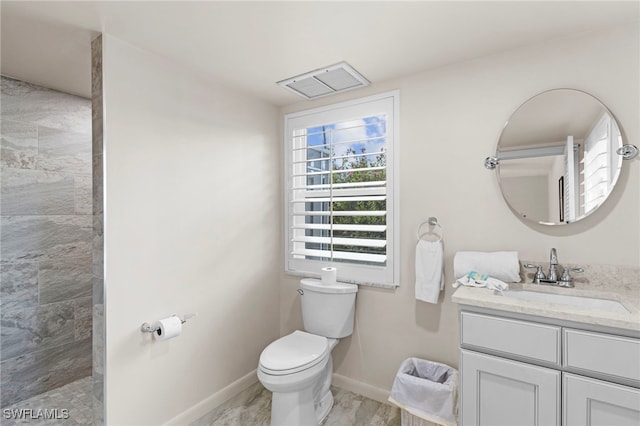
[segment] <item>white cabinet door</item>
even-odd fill
[[[635,388],[613,384],[602,381],[566,373],[563,373],[564,412],[564,426],[640,426],[640,390]]]
[[[561,417],[560,396],[561,372],[550,369],[482,354],[462,349],[460,354],[461,382],[461,425],[466,426],[559,426]]]

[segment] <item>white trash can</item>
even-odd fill
[[[434,425],[457,426],[457,402],[458,374],[457,370],[447,365],[417,358],[409,358],[401,364],[393,384],[389,401],[402,409],[401,426],[430,426]]]

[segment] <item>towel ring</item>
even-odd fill
[[[433,230],[422,233],[421,232],[422,227],[427,224],[436,227],[440,228],[440,233],[439,237],[437,241],[442,241],[443,237],[443,229],[439,223],[436,217],[429,217],[428,219],[424,221],[418,226],[417,231],[417,239],[421,241],[422,237],[428,234],[433,231]]]

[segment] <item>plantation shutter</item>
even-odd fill
[[[613,123],[609,114],[604,114],[590,133],[585,141],[583,165],[583,177],[584,213],[589,214],[604,201],[609,193],[611,188],[617,166],[616,161],[620,161],[619,156],[612,156],[611,152],[615,151],[613,144],[619,142],[613,139]]]
[[[338,278],[343,281],[384,285],[395,285],[394,261],[393,195],[392,163],[393,159],[394,97],[387,97],[319,110],[286,117],[287,172],[287,219],[286,242],[287,271],[295,273],[317,275],[321,267],[332,265],[338,269]]]

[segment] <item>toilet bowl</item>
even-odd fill
[[[337,343],[337,339],[330,339],[301,331],[296,331],[271,343],[261,354],[258,371],[258,378],[265,388],[272,392],[272,402],[271,425],[276,426],[292,425],[309,426],[320,424],[328,414],[333,404],[333,397],[330,391],[331,375],[333,368],[330,352]]]
[[[357,286],[353,284],[339,283],[328,285],[314,279],[303,279],[300,283],[299,293],[301,297],[303,319],[305,331],[298,330],[271,343],[262,351],[257,372],[258,378],[265,388],[272,392],[271,418],[271,426],[317,426],[326,418],[333,405],[333,396],[330,390],[333,367],[331,352],[341,338],[351,335],[353,330],[355,302]]]

